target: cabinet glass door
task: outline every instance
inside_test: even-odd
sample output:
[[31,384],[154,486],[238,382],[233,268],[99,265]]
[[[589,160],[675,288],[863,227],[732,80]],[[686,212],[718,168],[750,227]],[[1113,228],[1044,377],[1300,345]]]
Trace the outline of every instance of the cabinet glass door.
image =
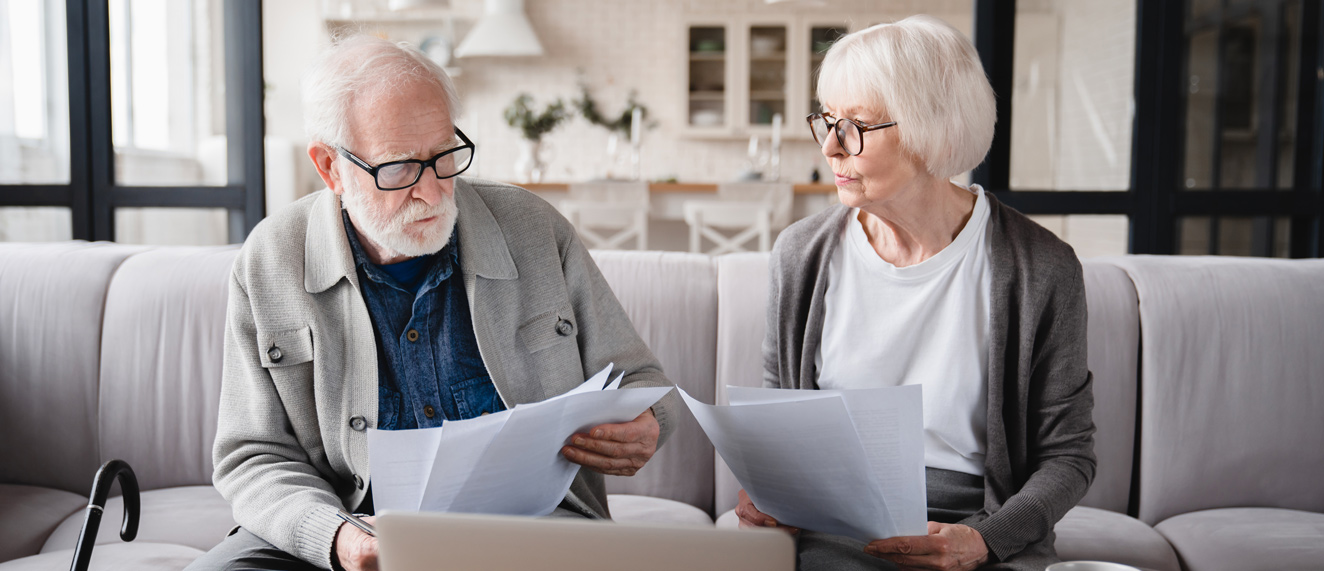
[[787,27],[780,26],[754,26],[750,28],[749,45],[749,125],[771,125],[774,114],[786,114],[787,81]]
[[725,111],[726,107],[726,29],[720,26],[693,26],[689,28],[688,97],[688,124],[692,127],[719,127],[726,123]]
[[846,24],[839,25],[815,26],[811,28],[809,47],[810,52],[809,65],[809,90],[808,99],[810,106],[808,113],[820,112],[822,106],[817,97],[817,88],[820,68],[825,55],[831,45],[847,33],[848,29]]

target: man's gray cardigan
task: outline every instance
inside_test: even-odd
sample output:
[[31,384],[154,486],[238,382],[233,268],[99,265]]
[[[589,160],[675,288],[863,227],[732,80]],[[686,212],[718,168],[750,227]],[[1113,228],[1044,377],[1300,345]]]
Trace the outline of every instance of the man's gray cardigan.
[[[332,539],[340,523],[335,509],[360,505],[370,479],[366,428],[377,426],[378,366],[372,326],[361,291],[336,194],[324,190],[302,199],[259,224],[244,245],[231,274],[219,422],[214,451],[214,484],[232,505],[236,522],[284,551],[323,568],[330,568]],[[621,386],[670,386],[652,352],[645,346],[572,227],[548,203],[523,189],[486,181],[457,179],[455,189],[462,275],[481,357],[505,405],[511,407],[564,393],[611,362],[627,373]],[[609,517],[602,476],[581,468],[566,499],[572,506],[590,516]],[[674,393],[653,407],[664,440],[673,427],[678,398]]]
[[[1006,562],[1009,569],[1041,569],[1055,558],[1053,525],[1084,496],[1095,473],[1093,438],[1091,375],[1087,369],[1086,338],[1086,305],[1081,267],[1072,249],[1048,231],[986,194],[990,206],[989,245],[992,269],[984,510],[962,522],[980,531],[990,550],[990,562]],[[817,389],[815,358],[822,335],[829,263],[852,209],[839,205],[791,226],[780,235],[771,257],[767,333],[763,347],[766,387]],[[860,351],[886,351],[886,348],[861,346]]]

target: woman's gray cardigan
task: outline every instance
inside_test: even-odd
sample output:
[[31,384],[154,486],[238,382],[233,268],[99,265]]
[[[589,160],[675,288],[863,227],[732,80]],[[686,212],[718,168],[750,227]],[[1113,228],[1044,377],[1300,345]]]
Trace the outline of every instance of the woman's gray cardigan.
[[[1072,249],[1048,231],[986,193],[990,208],[989,243],[992,270],[984,510],[961,522],[980,531],[990,551],[990,562],[1007,562],[1005,568],[1038,569],[1055,560],[1053,527],[1085,494],[1096,470],[1093,441],[1091,375],[1087,369],[1086,306],[1081,266]],[[771,257],[767,333],[763,346],[766,387],[816,389],[815,357],[822,335],[829,262],[852,209],[839,205],[790,226],[779,236]],[[887,350],[862,346],[860,351]]]

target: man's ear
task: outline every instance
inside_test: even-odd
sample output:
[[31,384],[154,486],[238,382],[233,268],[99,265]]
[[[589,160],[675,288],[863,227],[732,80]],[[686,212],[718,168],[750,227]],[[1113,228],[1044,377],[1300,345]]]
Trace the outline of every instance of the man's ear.
[[334,166],[338,157],[334,149],[323,143],[317,142],[310,142],[308,146],[308,154],[323,181],[335,194],[340,195],[345,191],[340,177],[339,169]]

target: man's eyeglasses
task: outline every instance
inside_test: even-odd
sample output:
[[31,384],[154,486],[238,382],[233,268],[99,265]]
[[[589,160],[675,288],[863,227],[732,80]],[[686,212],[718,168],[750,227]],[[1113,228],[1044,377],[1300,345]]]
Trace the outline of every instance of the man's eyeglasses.
[[896,121],[892,121],[871,125],[866,125],[856,120],[843,118],[839,119],[826,114],[814,113],[806,117],[815,141],[822,146],[830,131],[835,133],[837,141],[846,153],[853,156],[859,155],[863,150],[863,133],[870,131],[882,129],[896,125]]
[[374,167],[344,148],[336,147],[338,153],[373,176],[378,189],[385,191],[401,190],[414,185],[420,180],[423,172],[428,167],[432,167],[437,179],[445,179],[459,175],[471,165],[475,146],[459,128],[454,131],[463,144],[442,152],[426,160],[413,159],[383,163]]

